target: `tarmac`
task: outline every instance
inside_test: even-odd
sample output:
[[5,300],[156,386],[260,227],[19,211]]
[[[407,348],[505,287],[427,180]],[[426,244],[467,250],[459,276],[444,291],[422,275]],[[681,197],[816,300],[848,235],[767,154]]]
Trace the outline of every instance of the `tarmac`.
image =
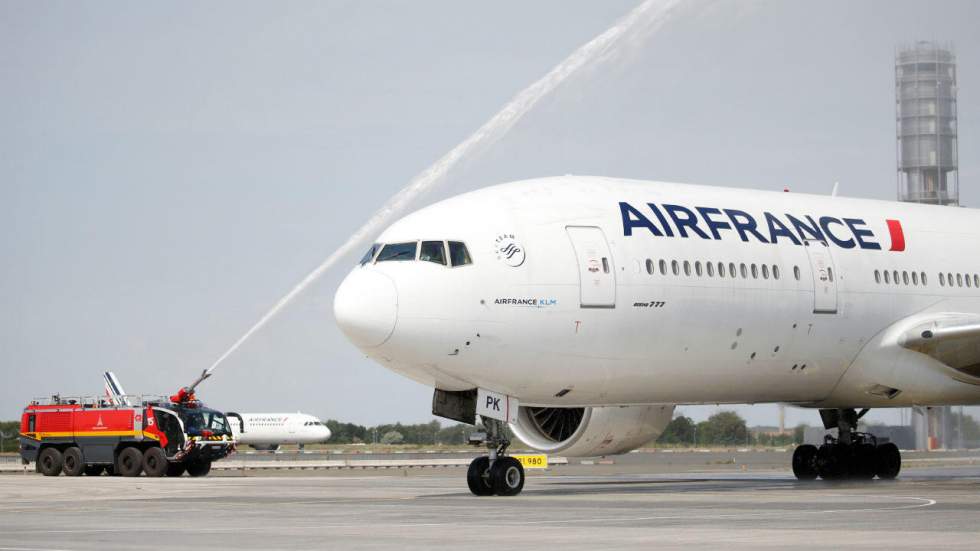
[[898,480],[842,483],[797,482],[788,471],[786,453],[744,452],[745,462],[732,460],[739,452],[660,453],[571,462],[545,471],[530,471],[523,494],[514,498],[474,497],[466,489],[464,468],[436,469],[226,472],[204,478],[45,477],[24,473],[0,475],[0,550],[125,549],[178,545],[199,548],[275,549],[498,549],[502,548],[619,549],[654,545],[660,548],[906,548],[976,549],[980,536],[980,467],[975,454],[934,455],[918,462],[914,456]]

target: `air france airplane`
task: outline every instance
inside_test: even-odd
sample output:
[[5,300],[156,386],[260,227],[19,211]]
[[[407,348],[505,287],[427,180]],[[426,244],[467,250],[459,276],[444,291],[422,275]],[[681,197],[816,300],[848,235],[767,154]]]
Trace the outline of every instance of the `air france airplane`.
[[299,413],[244,413],[226,412],[234,437],[239,444],[247,445],[259,450],[276,451],[281,445],[296,444],[302,448],[305,444],[326,442],[331,436],[331,432],[327,426],[315,416]]
[[334,307],[337,322],[350,341],[381,365],[434,388],[433,413],[472,424],[479,414],[487,427],[489,454],[474,461],[466,478],[475,495],[515,495],[523,488],[523,469],[506,452],[508,443],[501,430],[505,422],[522,441],[545,452],[584,456],[624,453],[656,438],[671,419],[675,404],[784,403],[818,409],[826,428],[838,428],[838,437],[820,447],[801,445],[793,453],[792,468],[799,479],[895,478],[902,463],[897,446],[856,431],[858,418],[871,408],[980,403],[980,217],[975,210],[861,199],[587,177],[568,176],[504,184],[450,198],[406,216],[389,227],[337,289]]

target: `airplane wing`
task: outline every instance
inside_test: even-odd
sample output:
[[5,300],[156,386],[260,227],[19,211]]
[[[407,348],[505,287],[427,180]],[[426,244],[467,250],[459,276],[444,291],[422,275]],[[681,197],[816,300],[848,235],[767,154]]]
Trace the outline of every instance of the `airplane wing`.
[[962,382],[972,384],[980,384],[980,315],[965,313],[939,313],[920,320],[912,327],[905,330],[898,339],[898,344],[903,347],[929,356],[951,368],[957,373],[954,377]]

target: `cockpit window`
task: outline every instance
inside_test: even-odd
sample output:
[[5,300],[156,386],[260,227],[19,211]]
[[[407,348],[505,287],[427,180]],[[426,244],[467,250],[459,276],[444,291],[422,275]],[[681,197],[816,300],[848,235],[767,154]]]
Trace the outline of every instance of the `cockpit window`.
[[386,244],[377,257],[376,262],[395,261],[414,261],[416,256],[416,252],[418,245],[417,241],[407,243]]
[[371,262],[374,258],[378,251],[383,246],[375,242],[365,254],[362,258],[359,263],[362,266]]
[[453,267],[467,265],[472,263],[469,253],[464,243],[455,241],[448,241],[451,262]]
[[428,261],[443,265],[447,265],[444,245],[442,241],[422,241],[421,246],[419,259],[422,261]]

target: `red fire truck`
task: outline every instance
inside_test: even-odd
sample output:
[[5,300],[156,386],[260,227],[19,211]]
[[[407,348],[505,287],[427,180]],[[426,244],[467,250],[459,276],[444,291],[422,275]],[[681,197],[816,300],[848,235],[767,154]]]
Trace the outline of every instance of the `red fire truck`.
[[23,412],[20,431],[20,454],[25,462],[35,462],[37,471],[47,476],[56,476],[63,472],[68,476],[111,474],[126,476],[179,476],[186,472],[191,476],[204,476],[210,471],[212,462],[234,452],[235,442],[225,415],[207,407],[183,388],[175,396],[150,398],[135,397],[118,400],[103,397],[63,398],[59,396],[31,402]]

